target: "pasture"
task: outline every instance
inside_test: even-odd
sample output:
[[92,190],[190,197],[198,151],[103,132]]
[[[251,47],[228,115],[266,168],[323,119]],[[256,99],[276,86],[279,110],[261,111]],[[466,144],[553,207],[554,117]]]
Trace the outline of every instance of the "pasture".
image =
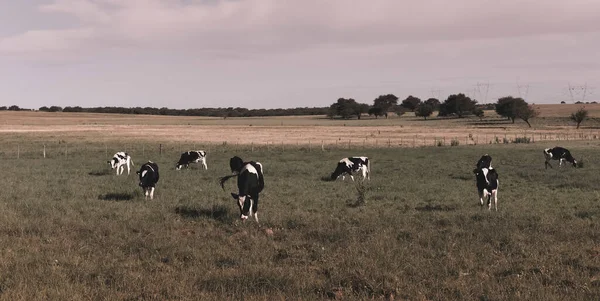
[[[0,197],[0,300],[317,300],[332,299],[355,300],[375,299],[400,300],[592,300],[600,296],[600,147],[597,142],[562,142],[585,167],[581,168],[544,169],[542,149],[556,143],[515,144],[414,148],[362,148],[314,150],[298,147],[248,149],[228,145],[214,146],[207,155],[208,171],[195,166],[187,170],[174,171],[180,150],[171,146],[161,154],[129,150],[137,168],[149,158],[159,164],[161,176],[153,201],[144,201],[135,174],[118,176],[108,169],[105,145],[89,137],[71,148],[68,156],[51,155],[44,159],[38,154],[26,153],[18,160],[4,150],[0,166],[3,172]],[[241,222],[235,200],[228,194],[236,189],[232,180],[223,192],[216,179],[229,173],[227,160],[234,155],[263,162],[266,186],[260,201],[260,226],[252,220]],[[480,208],[472,171],[479,156],[489,152],[500,179],[498,212]],[[364,154],[372,159],[372,180],[363,183],[321,181],[322,177],[330,174],[341,157]],[[32,143],[31,136],[2,136],[9,142]],[[109,148],[108,154],[122,150]]]

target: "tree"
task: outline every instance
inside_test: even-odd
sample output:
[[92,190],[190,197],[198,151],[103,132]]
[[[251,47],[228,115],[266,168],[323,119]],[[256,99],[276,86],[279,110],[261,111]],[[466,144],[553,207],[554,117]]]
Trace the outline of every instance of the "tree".
[[48,111],[51,112],[60,112],[62,111],[62,107],[58,106],[50,106],[52,107],[48,108]]
[[424,121],[425,120],[433,113],[433,109],[431,106],[424,103],[422,103],[418,105],[415,111],[415,116],[420,117],[424,117]]
[[8,107],[8,110],[13,111],[19,111],[21,110],[19,106],[15,105],[11,105],[13,106]]
[[440,102],[438,99],[434,98],[430,98],[423,102],[426,104],[432,107],[434,111],[437,110],[439,110]]
[[41,111],[48,112],[49,110],[49,108],[45,106],[40,107],[38,110]]
[[411,95],[409,95],[406,99],[402,101],[401,106],[411,111],[415,111],[415,110],[419,105],[421,102],[422,101],[418,98]]
[[483,118],[485,114],[483,109],[479,107],[478,107],[474,109],[473,114],[479,118],[481,121],[482,119]]
[[583,108],[580,108],[579,110],[571,114],[571,120],[575,121],[577,124],[577,129],[579,129],[580,125],[588,116],[588,111]]
[[495,110],[498,115],[508,118],[513,123],[517,117],[517,113],[519,110],[523,110],[523,107],[527,107],[527,104],[524,99],[520,98],[515,98],[511,96],[506,96],[508,97],[503,97],[498,99]]
[[451,95],[440,105],[440,109],[439,116],[447,116],[452,114],[456,114],[460,118],[464,117],[465,115],[472,114],[475,108],[477,101],[473,100],[465,95],[461,93],[457,94]]
[[396,105],[397,105],[398,97],[392,94],[389,94],[385,95],[381,95],[374,100],[374,104],[373,107],[376,107],[381,108],[382,112],[383,112],[385,117],[387,118],[389,109]]
[[363,104],[357,103],[354,99],[350,98],[349,99],[343,98],[339,98],[336,103],[335,103],[330,106],[329,117],[339,116],[345,119],[349,119],[353,116],[357,116],[360,120],[360,115],[367,112],[369,107],[367,104]]
[[523,106],[520,106],[517,110],[516,116],[526,122],[531,129],[531,123],[530,125],[529,120],[539,115],[539,111],[536,110],[533,106],[534,105],[527,105]]
[[380,116],[384,116],[383,109],[379,107],[371,107],[368,111],[369,116],[374,115],[376,119]]

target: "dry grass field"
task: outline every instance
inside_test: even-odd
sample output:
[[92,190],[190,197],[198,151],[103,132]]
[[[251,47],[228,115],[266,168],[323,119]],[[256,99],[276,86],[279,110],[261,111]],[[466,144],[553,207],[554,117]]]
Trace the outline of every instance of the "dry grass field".
[[576,130],[573,122],[568,119],[569,114],[583,105],[539,105],[540,117],[533,120],[531,128],[519,120],[514,124],[497,116],[493,111],[486,111],[486,118],[440,119],[435,117],[425,120],[412,116],[410,112],[404,116],[374,119],[366,116],[361,120],[333,120],[320,116],[276,117],[262,118],[224,118],[201,117],[104,114],[82,113],[15,112],[0,112],[0,132],[6,141],[27,137],[27,140],[44,142],[57,140],[99,142],[136,141],[154,142],[159,141],[189,144],[226,144],[289,145],[359,145],[377,147],[385,145],[410,147],[434,145],[440,142],[448,145],[453,138],[463,144],[483,144],[525,137],[535,140],[588,140],[600,138],[600,110],[600,104],[589,104],[584,106],[590,111],[591,118],[585,122],[580,130]]

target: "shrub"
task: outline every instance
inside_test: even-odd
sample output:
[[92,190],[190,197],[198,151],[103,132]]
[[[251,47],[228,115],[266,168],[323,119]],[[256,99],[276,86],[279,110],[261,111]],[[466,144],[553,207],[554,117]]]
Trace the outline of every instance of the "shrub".
[[457,138],[453,138],[451,141],[451,146],[458,146],[460,144],[458,139]]
[[513,143],[530,143],[531,139],[532,138],[526,137],[516,137],[513,141]]

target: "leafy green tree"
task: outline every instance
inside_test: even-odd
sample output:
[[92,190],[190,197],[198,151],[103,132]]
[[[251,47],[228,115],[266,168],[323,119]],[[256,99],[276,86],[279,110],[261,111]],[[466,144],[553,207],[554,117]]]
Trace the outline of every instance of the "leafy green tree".
[[588,111],[583,108],[580,108],[579,110],[571,114],[571,120],[575,121],[577,125],[577,129],[579,129],[580,125],[583,121],[587,119],[588,115]]
[[529,127],[531,128],[531,124],[530,124],[529,120],[538,116],[539,115],[539,111],[538,111],[531,105],[524,105],[526,106],[521,106],[517,108],[516,116],[526,122]]
[[429,105],[424,103],[420,103],[415,110],[415,116],[420,117],[424,117],[424,120],[428,119],[426,118],[432,115],[433,111],[433,107],[432,107]]
[[472,114],[475,108],[477,101],[473,100],[467,96],[461,93],[457,94],[451,95],[440,105],[440,109],[439,116],[446,116],[454,114],[461,118],[467,115]]
[[483,118],[485,114],[483,109],[479,107],[478,107],[474,109],[473,114],[479,118],[481,121],[482,119]]
[[527,104],[523,98],[517,98],[510,96],[499,98],[495,108],[496,113],[501,116],[506,117],[514,123],[516,118],[518,118],[518,112],[524,110],[525,107],[527,107]]
[[388,94],[386,95],[381,95],[374,100],[374,103],[373,107],[377,107],[381,109],[384,114],[384,115],[387,119],[388,115],[388,111],[397,104],[399,98],[392,94]]
[[401,106],[411,111],[415,111],[416,108],[421,104],[421,100],[418,98],[411,95],[409,95],[406,99],[402,101]]
[[423,102],[426,104],[430,106],[435,110],[439,110],[440,102],[438,99],[434,98],[430,98]]
[[368,112],[369,105],[357,103],[354,99],[350,98],[349,99],[343,98],[339,98],[336,103],[335,103],[330,106],[329,117],[339,116],[345,119],[349,119],[354,116],[357,116],[358,119],[360,119],[362,113]]
[[48,112],[49,110],[49,108],[45,106],[43,106],[38,109],[39,111]]
[[384,116],[383,109],[379,107],[371,107],[370,109],[369,107],[368,114],[371,115],[369,116],[374,115],[376,119],[380,116]]

